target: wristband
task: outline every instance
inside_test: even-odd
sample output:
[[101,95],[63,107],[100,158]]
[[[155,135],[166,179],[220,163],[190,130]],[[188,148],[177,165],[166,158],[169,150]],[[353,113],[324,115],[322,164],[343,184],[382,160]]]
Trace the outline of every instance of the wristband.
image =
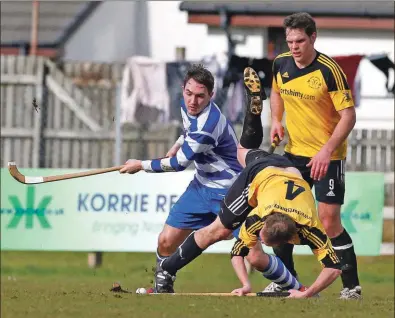
[[149,172],[153,172],[153,170],[151,166],[151,162],[153,161],[149,160],[143,160],[145,161],[141,161],[141,164],[144,171]]
[[182,145],[184,142],[184,136],[182,135],[177,139],[176,144],[178,144],[179,146],[183,146]]

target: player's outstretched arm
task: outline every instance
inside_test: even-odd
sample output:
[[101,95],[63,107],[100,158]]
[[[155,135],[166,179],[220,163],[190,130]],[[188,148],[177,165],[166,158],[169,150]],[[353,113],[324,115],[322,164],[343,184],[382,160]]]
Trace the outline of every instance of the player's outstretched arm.
[[169,158],[165,157],[166,158],[162,158],[150,160],[143,160],[145,161],[134,159],[129,159],[119,171],[121,174],[126,173],[130,174],[134,174],[142,170],[149,172],[168,172],[181,171],[185,169],[185,166],[177,165],[175,169],[174,164],[171,163],[173,159],[176,163],[178,158],[174,157]]
[[[125,163],[124,167],[120,170],[120,173],[126,173],[133,174],[138,172],[142,170],[144,170],[144,165],[142,161],[140,160],[134,159],[130,159]],[[165,158],[175,157],[176,156],[178,151],[181,147],[184,142],[184,136],[181,135],[175,143],[170,149],[167,153]],[[155,159],[160,162],[161,159]],[[151,165],[151,160],[150,163]]]
[[243,287],[233,290],[232,293],[237,295],[242,296],[250,292],[251,290],[251,285],[249,280],[247,271],[244,260],[244,257],[240,256],[233,256],[231,260],[232,264],[237,276],[239,279]]
[[[241,228],[239,233],[239,237],[234,244],[231,253],[231,262],[236,274],[240,281],[243,287],[233,290],[232,293],[241,296],[245,295],[251,291],[251,285],[249,280],[247,271],[244,260],[244,257],[249,254],[250,247],[255,245],[257,241],[257,237],[247,232],[245,221]],[[243,239],[243,238],[247,239],[247,242],[251,242],[250,243],[249,247]]]
[[[342,271],[340,270],[341,266],[340,261],[336,255],[333,249],[329,238],[326,235],[326,240],[321,240],[315,236],[313,236],[314,233],[307,237],[308,241],[309,240],[313,239],[315,242],[321,242],[315,246],[318,248],[313,248],[312,251],[316,256],[319,262],[323,265],[323,269],[315,281],[307,290],[303,292],[295,291],[290,291],[291,294],[290,297],[297,298],[303,298],[312,297],[326,288],[330,285],[335,281],[337,277],[341,275]],[[317,235],[317,228],[315,233]],[[311,238],[315,237],[315,239]]]
[[323,269],[319,275],[316,280],[306,291],[302,292],[294,290],[290,291],[291,295],[289,296],[292,298],[306,298],[311,297],[317,294],[326,288],[333,283],[336,279],[340,275],[342,271],[340,269],[332,268],[323,268]]
[[142,170],[153,173],[174,172],[183,171],[194,161],[197,156],[214,148],[216,144],[216,141],[212,135],[200,131],[196,131],[185,137],[177,151],[175,156],[163,158],[142,161],[133,159],[128,160],[124,167],[120,171],[120,173],[128,173],[133,174]]

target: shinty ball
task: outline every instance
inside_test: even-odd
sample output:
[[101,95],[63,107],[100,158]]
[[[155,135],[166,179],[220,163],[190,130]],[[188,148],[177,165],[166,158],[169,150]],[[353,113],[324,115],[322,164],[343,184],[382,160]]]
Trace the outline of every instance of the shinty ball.
[[147,290],[144,288],[139,288],[136,290],[136,294],[147,294]]

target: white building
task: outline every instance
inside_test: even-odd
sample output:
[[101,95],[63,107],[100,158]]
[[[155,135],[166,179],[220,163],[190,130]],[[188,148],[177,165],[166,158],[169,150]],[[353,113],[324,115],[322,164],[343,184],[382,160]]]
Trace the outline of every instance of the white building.
[[[224,3],[165,1],[134,2],[113,1],[103,2],[66,44],[65,49],[65,58],[75,60],[118,61],[123,60],[132,55],[147,55],[159,60],[174,61],[177,47],[185,48],[187,60],[195,61],[209,55],[224,55],[228,49],[227,37],[220,25],[219,9]],[[332,56],[359,54],[366,55],[385,53],[394,62],[394,2],[361,3],[349,2],[342,5],[337,2],[335,7],[331,2],[309,3],[308,10],[316,19],[319,31],[316,46],[318,50]],[[230,29],[232,36],[240,42],[235,49],[236,55],[257,58],[273,55],[273,38],[283,37],[281,26],[284,16],[292,12],[307,10],[306,3],[276,2],[275,6],[263,1],[255,4],[233,4],[226,6],[232,15]],[[386,76],[368,60],[364,58],[360,64],[359,73],[361,80],[361,104],[357,111],[357,127],[371,127],[393,129],[394,115],[394,96],[388,93],[385,86]],[[393,71],[390,75],[390,84],[394,81]],[[331,16],[322,18],[323,13]]]
[[[255,58],[267,57],[272,58],[275,54],[285,50],[281,25],[284,17],[292,12],[307,11],[316,19],[318,30],[317,49],[331,56],[358,54],[367,55],[385,53],[394,62],[394,1],[371,2],[367,1],[357,1],[333,2],[321,0],[319,1],[264,1],[249,3],[244,1],[229,3],[225,2],[179,1],[106,1],[94,3],[87,1],[80,1],[69,3],[41,2],[39,15],[38,36],[39,45],[45,43],[46,55],[57,54],[55,50],[63,50],[63,58],[69,60],[106,62],[123,61],[134,55],[143,55],[165,61],[175,61],[177,47],[185,48],[185,59],[193,61],[199,61],[202,57],[215,54],[224,57],[229,48],[226,35],[221,25],[220,11],[225,8],[230,15],[230,32],[238,42],[235,49],[237,55]],[[386,91],[386,76],[365,58],[360,65],[359,72],[361,79],[361,105],[357,110],[357,127],[372,127],[393,129],[394,115],[394,97]],[[29,2],[6,2],[1,11],[2,40],[1,53],[12,54],[20,54],[21,43],[29,44],[31,35],[29,30],[32,6]],[[62,19],[49,19],[57,10],[63,13]],[[391,70],[389,82],[393,86],[395,73]]]

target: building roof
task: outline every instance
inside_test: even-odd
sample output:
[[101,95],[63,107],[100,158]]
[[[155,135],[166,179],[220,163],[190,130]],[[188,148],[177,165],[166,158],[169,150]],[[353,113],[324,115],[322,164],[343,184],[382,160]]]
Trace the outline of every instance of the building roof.
[[[39,1],[38,45],[55,45],[63,41],[74,31],[77,24],[80,23],[82,18],[86,18],[87,16],[99,2],[81,1]],[[32,21],[32,1],[1,1],[0,23],[1,31],[1,44],[8,44],[29,43],[31,39]]]
[[233,2],[220,1],[215,2],[199,1],[183,1],[180,5],[180,10],[198,14],[217,14],[221,8],[225,8],[230,14],[257,15],[288,15],[297,12],[309,12],[312,16],[345,17],[387,18],[394,18],[394,1],[345,1],[341,2],[337,1],[318,0],[314,1],[279,1],[263,1],[251,3]]

